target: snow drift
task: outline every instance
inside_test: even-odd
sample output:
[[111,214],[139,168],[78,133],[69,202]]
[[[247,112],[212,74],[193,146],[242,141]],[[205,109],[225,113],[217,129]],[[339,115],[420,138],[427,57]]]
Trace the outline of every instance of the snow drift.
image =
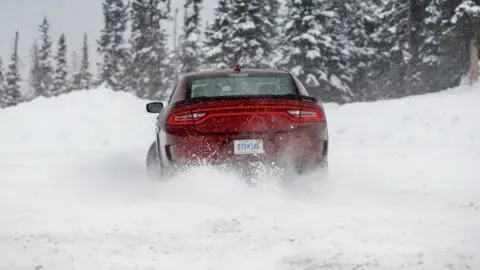
[[146,139],[152,139],[152,125],[154,117],[147,115],[145,109],[146,101],[135,98],[131,94],[123,92],[113,92],[107,89],[96,89],[92,90],[77,91],[70,94],[53,98],[39,98],[32,102],[8,109],[0,111],[0,147],[5,150],[17,151],[21,150],[40,151],[62,151],[104,149],[122,149],[134,146],[144,145]]
[[331,142],[330,170],[328,179],[316,173],[293,180],[294,184],[288,188],[273,184],[275,178],[266,174],[261,185],[254,189],[243,186],[236,175],[205,168],[192,169],[170,183],[153,183],[146,180],[143,163],[148,145],[152,142],[155,117],[145,112],[145,102],[125,93],[99,89],[78,92],[52,99],[42,99],[0,112],[0,265],[0,269],[32,269],[37,266],[49,269],[189,269],[255,269],[480,269],[480,182],[478,165],[480,161],[480,86],[470,87],[465,86],[439,93],[395,100],[339,106],[326,104]]

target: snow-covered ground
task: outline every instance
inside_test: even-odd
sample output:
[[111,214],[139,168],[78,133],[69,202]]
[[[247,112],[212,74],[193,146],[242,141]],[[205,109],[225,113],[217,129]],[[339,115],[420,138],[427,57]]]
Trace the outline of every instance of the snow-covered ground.
[[153,137],[154,116],[144,113],[145,103],[125,93],[117,93],[102,89],[79,92],[53,99],[42,99],[0,112],[0,269],[191,269],[270,269],[293,270],[344,269],[480,269],[480,86],[470,87],[465,86],[440,93],[397,100],[339,106],[327,105],[331,144],[329,177],[316,173],[296,179],[296,184],[289,188],[279,187],[268,175],[256,189],[244,186],[236,175],[205,168],[193,169],[169,184],[148,182],[144,175],[144,159],[146,150]]

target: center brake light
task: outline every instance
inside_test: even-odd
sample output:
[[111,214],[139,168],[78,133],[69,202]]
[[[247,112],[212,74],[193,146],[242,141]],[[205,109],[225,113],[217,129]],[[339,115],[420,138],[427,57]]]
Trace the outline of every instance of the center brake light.
[[238,64],[234,66],[233,71],[238,73],[241,72],[241,66]]

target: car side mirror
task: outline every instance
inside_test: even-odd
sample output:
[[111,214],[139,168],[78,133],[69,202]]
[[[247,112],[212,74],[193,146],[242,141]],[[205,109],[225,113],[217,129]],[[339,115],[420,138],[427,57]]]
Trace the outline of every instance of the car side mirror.
[[146,108],[147,112],[152,113],[160,113],[163,109],[163,103],[159,102],[158,102],[147,103]]

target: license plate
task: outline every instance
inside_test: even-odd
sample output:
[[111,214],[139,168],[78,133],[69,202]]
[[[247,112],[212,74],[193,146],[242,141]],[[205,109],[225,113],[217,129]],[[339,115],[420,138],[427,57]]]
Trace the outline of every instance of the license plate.
[[263,144],[263,140],[259,139],[255,139],[251,140],[235,140],[234,143],[234,153],[237,154],[263,154],[264,152]]

